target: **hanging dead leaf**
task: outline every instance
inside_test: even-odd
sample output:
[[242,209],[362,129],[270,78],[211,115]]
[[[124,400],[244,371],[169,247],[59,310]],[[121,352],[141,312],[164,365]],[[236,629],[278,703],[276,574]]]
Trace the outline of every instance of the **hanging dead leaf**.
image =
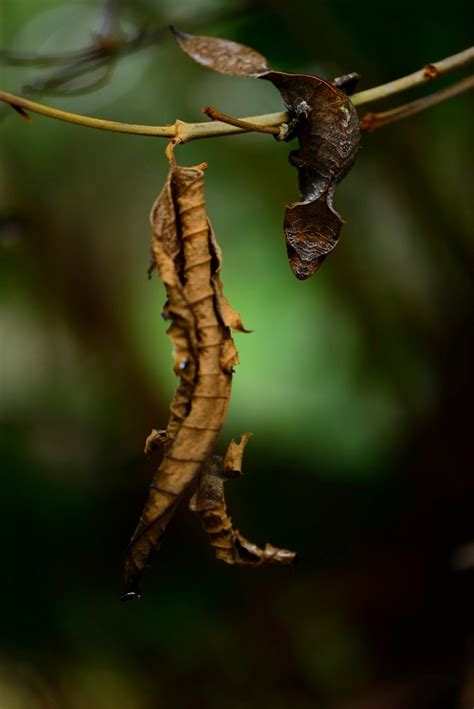
[[167,181],[151,212],[153,257],[167,293],[166,316],[172,320],[168,333],[174,344],[175,372],[181,379],[170,408],[170,417],[166,432],[153,431],[147,439],[145,449],[148,453],[158,443],[163,443],[164,453],[163,459],[153,478],[143,512],[127,552],[125,567],[125,599],[138,597],[138,584],[152,552],[156,549],[183,493],[196,476],[204,460],[211,454],[225,417],[230,395],[233,368],[238,362],[237,352],[230,333],[230,325],[244,330],[238,314],[233,311],[224,298],[220,278],[221,255],[206,214],[204,191],[204,164],[188,168],[178,167],[173,163]]
[[253,77],[271,81],[280,92],[291,118],[287,139],[298,137],[300,148],[290,154],[290,161],[298,170],[301,201],[287,206],[284,225],[290,266],[298,279],[305,279],[313,275],[327,255],[336,247],[343,221],[333,207],[334,190],[353,165],[360,146],[359,120],[354,106],[342,88],[353,91],[357,75],[351,74],[331,82],[312,75],[280,72],[269,69],[265,58],[246,46],[226,40],[175,33],[180,47],[197,62],[222,73]]

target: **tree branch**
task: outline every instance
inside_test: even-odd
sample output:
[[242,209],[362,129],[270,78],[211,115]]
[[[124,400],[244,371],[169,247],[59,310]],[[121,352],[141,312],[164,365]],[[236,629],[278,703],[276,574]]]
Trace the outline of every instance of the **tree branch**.
[[356,106],[373,102],[393,95],[432,81],[455,70],[465,67],[474,62],[474,46],[456,54],[434,63],[425,65],[423,68],[416,72],[396,80],[358,93],[351,97],[353,102]]
[[398,120],[415,114],[432,106],[442,102],[459,94],[474,88],[474,76],[470,76],[444,89],[409,103],[387,111],[378,113],[368,113],[364,115],[360,122],[361,131],[371,132],[383,126]]
[[175,123],[163,126],[132,124],[106,120],[64,111],[6,92],[0,91],[0,100],[8,104],[16,110],[22,109],[24,113],[28,111],[66,122],[87,127],[114,132],[144,136],[161,137],[175,140],[181,144],[193,140],[253,131],[254,125],[263,126],[278,126],[289,116],[283,112],[247,117],[241,120],[248,124],[254,124],[244,128],[230,125],[221,121],[209,122],[187,123],[178,119]]
[[[7,92],[0,91],[0,100],[8,104],[24,115],[27,110],[52,118],[88,127],[115,132],[172,139],[177,143],[184,143],[199,139],[223,136],[252,131],[264,127],[278,127],[289,120],[288,114],[283,112],[247,117],[238,120],[241,125],[231,125],[227,122],[218,121],[208,122],[188,123],[178,120],[173,124],[162,126],[131,124],[101,119],[68,112],[53,108]],[[435,63],[427,65],[419,71],[390,83],[357,93],[350,97],[355,106],[369,103],[433,80],[456,69],[466,66],[474,61],[474,46],[457,54]],[[383,123],[378,123],[376,127],[412,114],[471,88],[473,83],[468,79],[431,96],[382,114],[371,114],[384,116]],[[367,118],[364,117],[362,127],[369,130]],[[241,123],[252,124],[244,127]]]

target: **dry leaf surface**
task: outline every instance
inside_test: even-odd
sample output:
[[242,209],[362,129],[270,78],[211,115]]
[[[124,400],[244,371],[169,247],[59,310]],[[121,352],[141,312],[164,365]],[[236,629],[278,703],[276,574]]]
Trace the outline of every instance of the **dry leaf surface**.
[[158,547],[164,532],[181,496],[196,476],[202,463],[211,453],[224,420],[230,396],[233,368],[238,362],[237,352],[230,333],[230,326],[243,331],[240,317],[231,307],[223,295],[220,277],[221,255],[206,214],[204,192],[204,171],[206,164],[189,168],[172,166],[165,185],[151,212],[153,258],[167,293],[164,315],[171,323],[168,333],[174,345],[174,370],[181,380],[170,408],[170,417],[166,432],[153,431],[147,439],[145,449],[147,453],[164,440],[164,457],[152,480],[147,501],[127,552],[125,570],[125,599],[137,597],[137,585],[153,551]]
[[234,75],[254,77],[269,69],[266,58],[255,50],[247,46],[229,40],[213,37],[193,35],[177,31],[176,29],[172,28],[175,38],[182,50],[190,56],[197,62],[221,73]]

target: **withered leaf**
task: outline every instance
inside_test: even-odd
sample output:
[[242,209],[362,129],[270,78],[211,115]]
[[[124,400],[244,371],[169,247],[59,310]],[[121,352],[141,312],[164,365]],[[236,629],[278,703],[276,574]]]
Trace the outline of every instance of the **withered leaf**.
[[[152,251],[159,275],[165,286],[167,294],[166,314],[172,321],[168,332],[174,344],[175,372],[181,380],[170,408],[170,417],[166,432],[153,431],[147,439],[145,447],[148,453],[158,442],[163,443],[164,457],[151,482],[148,498],[127,552],[125,567],[125,600],[138,596],[137,585],[152,553],[156,549],[183,493],[196,476],[203,461],[211,454],[226,414],[231,388],[233,368],[238,361],[237,352],[228,327],[241,319],[228,305],[223,309],[224,296],[219,276],[221,257],[206,214],[204,191],[204,164],[188,168],[173,165],[166,183],[151,212]],[[224,309],[230,313],[228,317],[221,314]]]
[[239,445],[232,441],[224,459],[219,456],[210,456],[204,463],[201,469],[198,487],[190,502],[190,509],[198,515],[213,547],[217,558],[231,564],[254,567],[268,564],[291,565],[296,559],[295,552],[277,548],[268,543],[263,549],[249,541],[233,528],[231,519],[227,513],[224,491],[224,481],[232,477],[236,477],[236,472],[240,473],[244,448],[251,434],[243,434]]
[[209,221],[209,235],[212,249],[216,264],[215,270],[212,276],[216,300],[216,305],[220,316],[225,325],[235,331],[248,333],[253,332],[244,327],[240,314],[234,310],[228,301],[224,293],[222,283],[220,279],[220,271],[222,263],[222,253],[215,236],[211,223]]
[[196,62],[222,73],[234,75],[254,77],[268,70],[267,59],[255,50],[249,47],[229,40],[212,37],[193,35],[181,32],[172,27],[171,28],[176,40],[183,51],[193,58]]
[[298,170],[301,200],[287,206],[284,224],[289,262],[294,274],[302,280],[313,275],[325,258],[336,246],[343,221],[333,206],[335,187],[353,165],[360,146],[359,120],[354,105],[340,86],[354,87],[354,75],[349,75],[342,81],[329,82],[319,77],[306,74],[294,74],[271,70],[262,56],[246,46],[220,39],[179,34],[176,38],[181,48],[197,62],[222,73],[250,76],[270,81],[280,92],[291,118],[288,139],[297,136],[300,148],[290,154],[290,161]]

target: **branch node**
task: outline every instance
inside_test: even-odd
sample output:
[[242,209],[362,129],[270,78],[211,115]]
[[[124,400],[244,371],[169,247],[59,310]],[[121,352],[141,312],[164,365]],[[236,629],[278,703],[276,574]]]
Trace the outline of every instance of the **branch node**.
[[434,80],[438,77],[440,73],[437,67],[433,64],[429,64],[424,67],[423,72],[423,73],[427,80]]
[[369,133],[374,132],[378,126],[377,114],[373,112],[369,112],[364,115],[360,121],[359,125],[361,131]]
[[284,122],[280,124],[279,129],[279,133],[280,134],[276,135],[276,139],[280,142],[281,141],[285,141],[289,133],[289,124]]

